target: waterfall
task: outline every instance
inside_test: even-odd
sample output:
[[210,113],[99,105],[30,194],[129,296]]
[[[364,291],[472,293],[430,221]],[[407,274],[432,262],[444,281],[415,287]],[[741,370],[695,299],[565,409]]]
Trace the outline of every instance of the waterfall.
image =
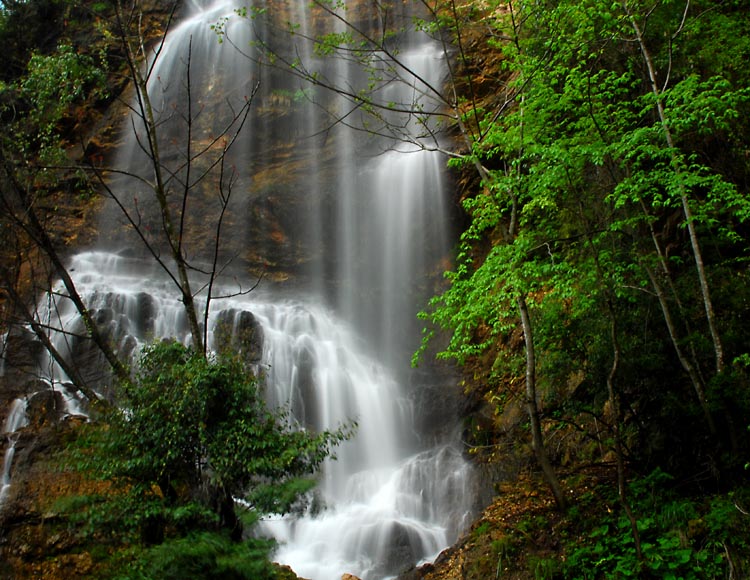
[[3,428],[3,433],[7,439],[6,449],[4,455],[2,473],[2,479],[0,482],[0,505],[3,504],[10,489],[11,477],[11,471],[15,452],[15,448],[19,435],[19,430],[27,424],[26,407],[25,401],[21,399],[15,399],[12,403]]
[[[449,207],[440,154],[420,146],[417,134],[425,128],[413,115],[399,126],[403,139],[380,137],[359,130],[365,122],[357,108],[340,96],[325,95],[277,69],[265,69],[239,52],[254,40],[280,47],[272,32],[233,16],[235,1],[193,2],[180,25],[170,31],[148,86],[163,135],[163,159],[177,182],[186,175],[181,167],[186,137],[179,121],[186,101],[184,73],[190,64],[195,121],[190,134],[198,141],[212,137],[226,108],[234,108],[258,86],[246,129],[230,153],[230,162],[237,170],[232,201],[227,214],[225,255],[235,257],[211,303],[207,344],[216,349],[227,334],[256,367],[270,405],[287,407],[296,422],[308,429],[327,429],[355,419],[358,433],[336,451],[337,460],[325,462],[311,513],[265,520],[261,531],[278,539],[277,560],[309,580],[333,580],[348,572],[366,580],[389,578],[413,565],[433,559],[465,528],[471,507],[471,469],[461,453],[448,378],[430,370],[411,370],[409,361],[420,340],[416,314],[432,292],[430,277],[439,274],[450,254]],[[165,336],[189,342],[188,324],[172,281],[144,254],[114,202],[102,214],[102,238],[97,247],[73,257],[69,269],[96,322],[124,359],[150,340]],[[409,103],[429,85],[439,86],[444,67],[442,50],[427,36],[401,34],[402,81],[387,82],[375,90],[382,102]],[[104,368],[87,342],[70,339],[82,324],[60,290],[46,309],[49,325],[59,327],[57,349],[89,371],[85,378],[107,384],[90,369]],[[195,262],[207,258],[216,206],[208,178],[190,200],[185,251]],[[109,183],[121,206],[136,211],[145,232],[158,229],[158,220],[138,179],[121,177]],[[285,48],[348,87],[368,80],[353,64],[316,57],[309,44]],[[128,121],[112,166],[136,174],[149,163]],[[298,20],[304,35],[317,32],[307,1],[295,0],[283,18]],[[262,352],[255,352],[238,337],[249,329],[262,335]],[[225,16],[230,16],[221,45],[210,28]],[[66,402],[70,413],[82,412],[75,395]],[[51,384],[67,381],[60,369],[53,369]],[[348,121],[334,123],[324,109]],[[422,98],[423,111],[438,106]],[[258,288],[247,294],[239,292],[259,282]]]

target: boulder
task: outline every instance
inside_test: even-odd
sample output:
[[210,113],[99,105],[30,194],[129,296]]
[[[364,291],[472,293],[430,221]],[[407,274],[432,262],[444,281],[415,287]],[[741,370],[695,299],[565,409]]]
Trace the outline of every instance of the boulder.
[[33,394],[29,400],[26,412],[30,427],[35,430],[50,426],[58,422],[65,412],[65,406],[60,392],[55,390],[46,389]]
[[221,311],[218,315],[214,329],[214,339],[215,347],[218,352],[224,352],[228,351],[239,355],[246,364],[253,365],[259,363],[262,357],[263,343],[263,330],[260,324],[252,313],[244,310],[230,309]]
[[31,330],[21,326],[13,326],[6,337],[2,354],[3,360],[4,381],[8,388],[4,390],[10,401],[23,392],[17,388],[25,383],[29,376],[36,376],[36,367],[44,351],[44,347]]

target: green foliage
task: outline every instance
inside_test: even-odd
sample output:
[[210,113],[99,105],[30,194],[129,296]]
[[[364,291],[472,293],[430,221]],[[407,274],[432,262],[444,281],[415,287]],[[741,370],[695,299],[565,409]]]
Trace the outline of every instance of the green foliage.
[[533,575],[534,580],[551,580],[557,577],[559,570],[559,564],[557,560],[550,558],[542,558],[530,557],[528,565],[529,570]]
[[21,1],[0,3],[0,43],[3,47],[4,65],[0,71],[0,77],[6,81],[14,80],[23,74],[30,55],[34,51],[50,52],[54,49],[66,25],[65,19],[76,3],[71,0],[25,0]]
[[571,545],[563,569],[565,578],[575,579],[652,577],[691,580],[703,580],[726,577],[731,566],[736,571],[744,569],[749,563],[746,558],[750,528],[750,521],[733,503],[730,496],[715,496],[708,504],[701,498],[696,500],[679,497],[669,490],[669,477],[661,471],[656,471],[650,475],[635,481],[630,485],[630,496],[633,510],[636,514],[642,556],[638,559],[630,522],[624,514],[616,512],[608,514],[587,529],[584,536]]
[[[292,428],[283,412],[272,412],[266,408],[253,380],[237,360],[209,360],[175,342],[161,342],[145,349],[135,381],[122,387],[121,392],[123,411],[112,417],[108,434],[108,452],[107,475],[124,478],[136,484],[159,485],[198,485],[207,480],[237,496],[251,496],[271,479],[276,487],[282,486],[300,476],[312,474],[332,451],[332,447],[347,436],[347,431],[325,432],[316,436]],[[290,502],[263,502],[260,510],[285,512]]]
[[315,54],[319,56],[330,56],[334,54],[339,50],[351,46],[355,44],[354,36],[351,31],[344,31],[326,34],[317,37],[314,46]]
[[492,530],[492,525],[489,521],[485,521],[472,530],[472,537],[476,539],[488,533]]
[[[267,578],[263,561],[244,561],[253,554],[266,555],[269,545],[257,542],[234,545],[220,534],[227,534],[239,541],[240,519],[252,525],[262,513],[286,513],[299,504],[315,482],[310,478],[336,445],[350,434],[349,428],[315,435],[292,427],[284,413],[267,409],[253,379],[239,360],[208,359],[173,341],[157,343],[144,349],[134,381],[119,388],[119,409],[113,410],[104,423],[87,426],[74,454],[78,468],[110,486],[104,493],[68,503],[72,522],[78,524],[82,533],[139,545],[131,553],[133,578],[212,577]],[[241,517],[236,499],[244,500]]]
[[86,96],[96,99],[104,96],[105,76],[104,71],[88,56],[78,54],[71,45],[59,45],[56,54],[46,55],[34,54],[28,64],[28,73],[20,83],[20,95],[30,104],[28,117],[31,127],[28,132],[29,146],[35,146],[40,149],[48,151],[56,146],[58,125],[66,115],[70,115],[72,105],[83,100]]
[[[701,44],[732,43],[733,34],[750,26],[748,14],[729,6],[698,2],[681,25],[682,3],[666,2],[653,6],[591,0],[551,4],[521,3],[489,14],[482,23],[492,28],[502,54],[512,106],[500,99],[496,109],[489,100],[463,103],[463,121],[470,126],[471,149],[452,166],[484,167],[482,190],[463,202],[470,221],[459,242],[455,269],[446,275],[451,285],[419,316],[426,321],[424,352],[437,327],[450,331],[450,340],[440,356],[467,363],[489,351],[502,350],[492,369],[496,379],[522,374],[522,351],[508,348],[519,325],[517,298],[524,297],[529,307],[537,357],[537,377],[545,398],[563,418],[577,423],[576,409],[601,414],[608,398],[606,380],[616,360],[615,389],[640,416],[636,423],[622,418],[632,436],[630,458],[649,462],[680,461],[667,441],[678,440],[693,453],[714,453],[706,443],[705,420],[696,425],[697,396],[686,396],[689,380],[675,348],[682,347],[709,386],[711,413],[737,413],[737,424],[747,424],[748,397],[738,376],[728,373],[716,382],[703,300],[691,245],[686,236],[685,203],[689,206],[704,252],[729,355],[741,355],[748,332],[734,323],[738,310],[748,314],[747,302],[733,298],[744,295],[743,264],[747,258],[748,178],[750,167],[738,152],[747,149],[750,76],[731,55],[721,56],[718,70]],[[658,97],[652,91],[642,51],[633,49],[633,27],[625,6],[646,30],[645,41],[661,76]],[[565,390],[572,375],[581,376],[574,401]],[[675,145],[670,148],[656,105],[661,106]],[[696,466],[691,458],[680,468],[689,473]],[[702,36],[707,29],[724,38]]]
[[233,542],[224,534],[207,532],[199,532],[170,540],[145,550],[131,550],[120,556],[111,568],[113,580],[182,580],[188,578],[196,580],[218,578],[233,580],[271,580],[276,578],[275,570],[269,559],[270,551],[273,545],[270,541],[259,539],[252,539],[242,542]]
[[90,189],[82,172],[70,168],[71,164],[65,150],[65,135],[81,122],[89,104],[105,96],[106,75],[103,69],[89,56],[77,52],[71,45],[61,43],[56,52],[49,54],[33,53],[26,66],[25,74],[11,83],[0,83],[0,117],[4,125],[2,145],[6,157],[12,160],[17,182],[26,184],[37,195],[51,188],[60,188],[63,183],[81,195],[86,195]]

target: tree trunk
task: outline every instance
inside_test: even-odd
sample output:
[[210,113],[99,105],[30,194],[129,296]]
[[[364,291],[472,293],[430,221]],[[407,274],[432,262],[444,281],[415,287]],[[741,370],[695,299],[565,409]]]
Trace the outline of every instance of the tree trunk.
[[[90,336],[107,360],[116,376],[122,380],[129,378],[128,370],[115,354],[110,344],[101,334],[87,307],[78,293],[74,283],[45,227],[40,221],[32,200],[23,184],[19,183],[13,169],[5,157],[4,152],[0,151],[0,162],[10,189],[9,195],[15,196],[22,212],[22,216],[18,216],[15,212],[9,212],[11,218],[33,241],[36,246],[47,256],[57,276],[61,279],[70,299],[79,313]],[[73,374],[69,374],[69,378],[75,383],[88,398],[99,399],[92,390],[83,384],[78,374],[70,369]],[[54,352],[50,351],[51,356],[56,358]],[[34,330],[38,333],[39,329],[38,325]],[[33,319],[28,322],[33,323]]]
[[[637,559],[642,561],[642,552],[640,535],[637,526],[637,522],[628,499],[626,471],[622,434],[623,415],[619,393],[615,384],[615,380],[619,367],[622,352],[619,340],[618,319],[615,308],[615,302],[616,296],[612,290],[612,286],[605,276],[596,247],[589,232],[587,240],[592,252],[597,274],[597,280],[603,289],[607,313],[610,323],[610,339],[612,347],[612,363],[606,379],[608,400],[613,418],[612,425],[612,430],[617,468],[617,484],[619,500],[629,522],[636,552]],[[582,220],[586,222],[582,203],[579,204]],[[586,223],[587,231],[590,231],[590,224]]]
[[243,532],[242,522],[238,517],[235,508],[234,499],[228,491],[221,489],[219,492],[219,515],[221,527],[228,531],[232,540],[236,542],[241,541]]
[[[610,319],[610,335],[613,352],[612,364],[607,377],[608,398],[613,416],[613,434],[616,460],[617,464],[617,477],[618,497],[629,521],[636,551],[636,556],[639,561],[643,558],[642,553],[640,535],[638,530],[637,523],[627,496],[627,487],[623,446],[621,429],[622,421],[622,415],[619,395],[615,387],[615,378],[619,365],[621,350],[618,337],[617,319],[611,297],[606,298],[608,314]],[[604,279],[600,272],[600,279]]]
[[[145,77],[141,70],[141,62],[137,57],[128,33],[129,27],[119,2],[117,13],[121,39],[131,77],[135,83],[137,101],[139,109],[138,115],[143,123],[147,138],[148,154],[154,180],[152,188],[159,205],[164,231],[177,272],[177,279],[182,301],[196,351],[205,352],[202,335],[188,272],[188,268],[181,243],[181,232],[176,232],[169,203],[167,188],[165,184],[158,140],[157,123],[148,91],[148,72]],[[138,40],[142,47],[143,39],[139,36]],[[140,49],[145,59],[145,49]],[[162,42],[167,34],[165,30]]]
[[526,357],[526,405],[530,423],[533,450],[543,473],[544,477],[554,496],[559,509],[564,510],[567,506],[567,502],[558,479],[549,459],[543,438],[537,400],[535,372],[536,368],[535,353],[532,330],[528,309],[525,297],[521,296],[517,300],[524,334]]
[[76,367],[69,363],[67,359],[56,349],[49,336],[48,329],[38,322],[33,313],[29,311],[24,300],[17,292],[13,284],[8,280],[6,276],[3,276],[3,286],[11,301],[15,310],[21,314],[22,318],[30,327],[49,354],[59,366],[76,387],[91,403],[104,402],[98,394],[91,388],[86,383]]
[[682,178],[682,169],[680,161],[675,153],[675,144],[664,107],[662,95],[662,91],[658,86],[656,69],[639,25],[631,11],[626,0],[623,0],[623,7],[630,21],[648,71],[651,89],[656,101],[656,107],[664,136],[671,153],[672,168],[678,179],[680,190],[680,197],[688,231],[702,295],[707,322],[712,339],[714,350],[716,373],[720,374],[724,368],[724,353],[713,307],[702,255],[689,202],[687,189]]
[[694,388],[695,392],[704,414],[707,424],[712,435],[716,435],[716,426],[710,411],[702,382],[697,370],[685,354],[680,344],[676,327],[672,318],[670,308],[662,288],[655,275],[649,267],[644,264],[644,267],[651,282],[658,299],[671,341],[681,365],[689,377]]

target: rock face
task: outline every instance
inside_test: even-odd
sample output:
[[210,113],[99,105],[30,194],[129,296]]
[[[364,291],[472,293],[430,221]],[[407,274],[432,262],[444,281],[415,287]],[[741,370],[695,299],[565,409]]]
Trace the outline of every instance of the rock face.
[[61,525],[56,501],[72,494],[81,494],[93,491],[91,482],[85,482],[79,475],[69,472],[60,458],[65,445],[73,435],[81,420],[73,417],[60,418],[61,394],[51,391],[43,391],[32,397],[28,407],[30,425],[18,431],[13,466],[13,478],[6,500],[0,508],[0,579],[40,577],[52,580],[84,577],[93,571],[94,565],[91,555],[77,548],[75,538],[66,527]]
[[41,343],[37,340],[33,332],[24,327],[14,326],[8,334],[5,344],[4,361],[5,367],[5,376],[11,379],[27,374],[38,359],[43,350]]
[[[3,359],[2,363],[4,372],[0,374],[0,381],[2,381],[2,395],[3,401],[8,403],[14,399],[33,390],[37,390],[33,385],[36,381],[36,372],[37,362],[43,351],[43,347],[31,331],[24,327],[14,326],[8,334],[4,342]],[[0,412],[6,413],[7,403]]]
[[30,397],[27,407],[27,414],[29,421],[29,428],[33,430],[40,430],[48,428],[55,425],[62,418],[64,411],[64,406],[62,394],[60,392],[49,389],[45,389],[38,392]]
[[231,352],[237,354],[247,365],[254,365],[260,362],[263,349],[263,331],[260,324],[252,313],[242,310],[229,309],[221,311],[218,315],[214,329],[214,347],[219,352]]
[[[100,335],[112,345],[120,360],[127,361],[133,356],[137,347],[135,336],[145,337],[153,335],[156,308],[153,297],[144,292],[129,297],[110,292],[105,294],[94,294],[90,300],[95,306],[90,308],[90,313],[97,326]],[[85,324],[79,319],[71,329],[73,335],[68,341],[71,359],[86,384],[97,385],[100,390],[111,383],[108,362],[94,342],[86,336]]]

